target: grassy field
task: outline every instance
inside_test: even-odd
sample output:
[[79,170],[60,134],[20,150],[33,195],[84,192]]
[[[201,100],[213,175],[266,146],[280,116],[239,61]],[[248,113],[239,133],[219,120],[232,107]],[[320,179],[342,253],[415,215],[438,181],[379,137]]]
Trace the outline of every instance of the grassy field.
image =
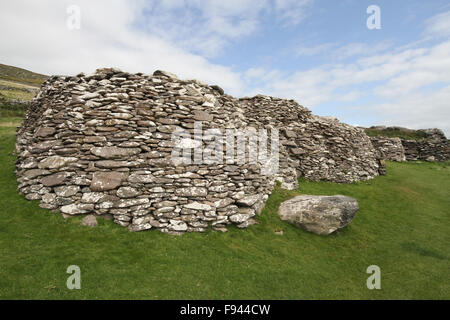
[[35,93],[22,90],[17,90],[10,89],[6,90],[0,90],[0,94],[8,99],[12,99],[26,101],[31,101],[32,99],[35,95]]
[[2,122],[6,121],[11,118],[23,118],[25,114],[28,107],[28,105],[24,103],[16,104],[18,103],[12,103],[0,92],[0,118],[3,119],[7,119],[0,122]]
[[[0,200],[0,299],[261,299],[450,299],[450,165],[426,163],[387,163],[387,175],[371,181],[352,184],[321,183],[301,181],[299,191],[274,190],[257,224],[244,231],[233,227],[226,233],[209,231],[203,234],[186,234],[182,236],[171,236],[155,231],[132,233],[108,220],[100,220],[97,228],[80,226],[81,217],[65,220],[61,216],[39,208],[37,201],[31,202],[16,193],[13,152],[15,139],[14,119],[0,119]],[[342,194],[354,197],[359,201],[360,209],[352,223],[342,230],[329,236],[318,236],[298,229],[277,218],[277,208],[281,202],[299,193],[318,194]],[[369,290],[366,286],[366,270],[369,265],[378,265],[381,269],[381,290]],[[68,290],[66,286],[68,265],[78,265],[81,269],[81,290]],[[283,235],[274,234],[276,230],[283,230]]]

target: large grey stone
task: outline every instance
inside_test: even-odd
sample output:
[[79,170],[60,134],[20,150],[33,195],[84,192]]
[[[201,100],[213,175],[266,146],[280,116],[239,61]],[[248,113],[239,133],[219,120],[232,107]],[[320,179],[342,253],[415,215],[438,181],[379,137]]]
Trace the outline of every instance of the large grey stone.
[[344,227],[351,222],[359,208],[357,201],[350,197],[340,195],[330,196],[301,195],[286,201],[281,204],[278,211],[280,218],[308,231],[321,235],[327,235],[339,229]]

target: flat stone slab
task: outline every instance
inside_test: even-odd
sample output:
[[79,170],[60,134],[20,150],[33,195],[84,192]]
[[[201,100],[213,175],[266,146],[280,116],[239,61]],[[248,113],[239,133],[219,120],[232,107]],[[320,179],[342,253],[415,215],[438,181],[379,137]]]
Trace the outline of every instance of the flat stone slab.
[[120,186],[122,182],[128,177],[128,174],[120,172],[95,172],[90,186],[91,191],[99,191],[112,190]]

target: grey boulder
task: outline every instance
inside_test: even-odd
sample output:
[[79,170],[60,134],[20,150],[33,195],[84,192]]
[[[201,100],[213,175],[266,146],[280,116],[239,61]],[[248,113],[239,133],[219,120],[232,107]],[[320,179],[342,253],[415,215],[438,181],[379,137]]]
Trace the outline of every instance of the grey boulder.
[[98,223],[96,217],[93,215],[86,215],[88,216],[84,217],[81,223],[82,225],[86,226],[93,227],[97,226]]
[[328,196],[305,195],[301,195],[286,201],[281,204],[279,208],[278,213],[281,219],[291,223],[305,230],[321,235],[327,235],[332,233],[337,230],[342,228],[349,224],[355,216],[359,208],[358,203],[354,198],[340,195]]

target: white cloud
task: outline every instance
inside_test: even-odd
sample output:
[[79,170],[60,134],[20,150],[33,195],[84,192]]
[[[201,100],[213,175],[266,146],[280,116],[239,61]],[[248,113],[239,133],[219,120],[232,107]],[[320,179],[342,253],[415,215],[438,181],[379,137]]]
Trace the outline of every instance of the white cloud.
[[[299,55],[311,55],[330,51],[333,58],[325,64],[305,70],[284,71],[274,68],[268,69],[257,65],[243,72],[237,72],[229,67],[213,63],[205,57],[225,48],[232,42],[257,32],[268,10],[283,24],[295,24],[302,20],[311,1],[244,0],[222,1],[187,1],[165,0],[152,5],[142,0],[130,2],[125,0],[103,1],[74,0],[52,1],[26,1],[17,0],[0,2],[0,33],[2,41],[0,48],[1,62],[22,67],[46,74],[75,74],[81,71],[89,73],[100,67],[117,67],[126,71],[151,73],[158,68],[176,73],[182,78],[194,78],[223,87],[227,92],[236,96],[262,93],[296,100],[309,108],[332,103],[358,105],[361,99],[367,98],[364,106],[354,110],[361,113],[374,114],[386,123],[417,127],[442,127],[448,134],[450,130],[449,123],[450,41],[446,39],[448,35],[449,11],[426,20],[425,37],[432,36],[441,42],[421,41],[402,48],[393,48],[389,42],[381,42],[374,45],[359,43],[340,45],[332,43],[300,48]],[[72,4],[79,5],[82,13],[81,30],[69,30],[66,26],[67,15],[66,8]],[[344,60],[352,56],[352,61]]]
[[299,24],[306,16],[306,11],[308,7],[312,4],[313,0],[275,0],[275,10],[278,15],[279,19],[283,21],[285,25]]
[[217,54],[222,50],[232,41],[249,35],[255,32],[258,28],[260,15],[263,10],[267,9],[267,1],[249,0],[239,0],[217,1],[210,0],[204,1],[197,0],[185,1],[166,1],[153,2],[146,6],[146,19],[143,23],[151,33],[159,36],[168,41],[175,42],[186,50],[208,56],[212,56]]
[[312,56],[323,55],[330,59],[335,60],[342,60],[353,57],[358,56],[367,56],[375,54],[386,50],[393,45],[391,41],[380,41],[382,42],[370,43],[357,42],[340,45],[336,43],[325,43],[314,46],[309,46],[302,44],[295,47],[293,51],[296,56]]
[[210,57],[220,54],[226,46],[232,42],[252,34],[260,30],[263,17],[265,13],[272,13],[280,24],[287,25],[297,24],[305,18],[307,9],[314,0],[229,0],[225,1],[209,0],[192,0],[188,1],[178,0],[165,0],[157,2],[153,2],[146,7],[147,18],[144,24],[150,32],[170,41],[175,42],[185,49],[194,52]]
[[[2,42],[0,53],[3,63],[14,65],[47,74],[75,74],[81,71],[89,73],[100,67],[117,67],[126,71],[150,73],[157,69],[161,69],[173,72],[183,78],[196,78],[207,82],[221,85],[230,93],[239,95],[244,87],[239,74],[227,67],[211,63],[200,55],[195,55],[163,38],[141,31],[133,25],[140,16],[145,5],[144,1],[129,2],[124,0],[108,1],[21,1],[1,2],[0,7],[0,30]],[[66,8],[74,3],[81,8],[81,30],[69,30],[66,25],[67,15]]]
[[397,125],[404,126],[416,129],[428,128],[432,128],[436,127],[442,129],[449,138],[450,134],[450,86],[446,86],[431,93],[425,92],[417,92],[402,96],[398,96],[397,99],[371,107],[372,111],[378,114],[382,113],[384,116],[384,123],[388,125]]
[[446,37],[450,36],[450,11],[447,11],[436,15],[430,18],[425,21],[425,28],[424,35],[427,37]]
[[449,111],[450,107],[449,90],[450,76],[450,41],[445,41],[432,46],[398,51],[394,50],[380,55],[372,55],[347,63],[322,65],[308,70],[298,71],[288,75],[278,72],[271,82],[266,82],[255,91],[290,99],[294,98],[302,104],[313,109],[325,103],[339,105],[339,102],[346,102],[358,105],[358,99],[371,98],[365,105],[354,109],[355,113],[366,114],[367,118],[379,118],[388,124],[397,124],[416,128],[441,127],[448,135],[450,131]]
[[325,44],[321,44],[314,46],[309,47],[305,45],[299,45],[293,50],[295,55],[298,56],[312,56],[321,54],[325,53],[331,49],[336,45],[332,43],[323,43]]

